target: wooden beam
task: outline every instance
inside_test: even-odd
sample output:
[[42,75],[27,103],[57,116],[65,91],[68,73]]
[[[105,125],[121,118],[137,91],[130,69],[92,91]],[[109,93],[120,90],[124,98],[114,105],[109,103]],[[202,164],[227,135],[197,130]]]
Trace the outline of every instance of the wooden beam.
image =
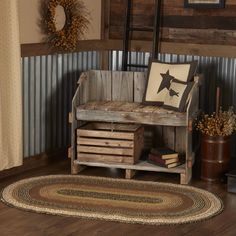
[[220,45],[200,44],[178,43],[164,42],[163,42],[161,44],[161,52],[164,53],[170,53],[186,55],[210,56],[221,57],[228,57],[235,58],[236,46],[226,45]]
[[[211,56],[222,57],[228,57],[235,58],[236,46],[228,45],[219,45],[201,44],[181,43],[165,42],[161,42],[161,53],[165,53],[187,55]],[[90,51],[99,51],[118,50],[122,50],[122,40],[86,40],[80,41],[77,48],[77,52]],[[50,55],[56,52],[51,51],[48,44],[21,44],[21,53],[22,57],[36,56],[45,55]],[[132,40],[131,43],[130,50],[138,52],[150,52],[152,47],[152,41],[148,41]]]

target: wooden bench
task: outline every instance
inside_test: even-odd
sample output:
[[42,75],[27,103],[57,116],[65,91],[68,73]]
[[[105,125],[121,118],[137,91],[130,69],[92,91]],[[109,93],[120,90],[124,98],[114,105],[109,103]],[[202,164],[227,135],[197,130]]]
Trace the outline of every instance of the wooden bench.
[[[180,174],[180,184],[188,184],[192,175],[192,167],[194,160],[194,154],[192,146],[192,128],[193,120],[196,116],[198,112],[199,96],[199,88],[198,77],[195,78],[195,83],[190,93],[188,100],[187,109],[185,113],[181,113],[155,106],[146,106],[141,103],[145,90],[145,86],[147,78],[147,73],[143,72],[94,71],[93,71],[89,71],[82,74],[78,83],[78,88],[74,96],[72,104],[72,147],[71,170],[72,174],[76,174],[86,166],[94,166],[120,168],[126,170],[126,178],[131,178],[136,170],[177,173]],[[186,163],[175,168],[168,169],[153,165],[145,161],[141,161],[135,165],[119,164],[113,164],[86,162],[80,162],[76,157],[76,130],[83,121],[133,123],[147,125],[153,125],[152,130],[155,130],[154,138],[155,143],[162,143],[180,153],[185,155],[186,159]]]

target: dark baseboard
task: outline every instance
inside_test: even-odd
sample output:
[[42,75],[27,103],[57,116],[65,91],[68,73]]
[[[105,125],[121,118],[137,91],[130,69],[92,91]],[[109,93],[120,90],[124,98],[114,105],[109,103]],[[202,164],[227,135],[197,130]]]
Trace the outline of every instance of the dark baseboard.
[[35,156],[29,157],[24,159],[23,164],[22,166],[16,167],[6,170],[0,171],[0,179],[1,179],[12,176],[14,175],[23,173],[23,172],[42,167],[46,166],[67,158],[67,148],[65,149],[61,149],[45,153],[40,154]]

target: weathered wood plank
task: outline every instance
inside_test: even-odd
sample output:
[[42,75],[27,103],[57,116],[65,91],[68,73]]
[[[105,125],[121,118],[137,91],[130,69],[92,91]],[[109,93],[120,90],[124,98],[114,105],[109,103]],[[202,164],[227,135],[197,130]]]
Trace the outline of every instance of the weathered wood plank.
[[134,137],[134,146],[135,148],[133,150],[134,159],[135,163],[140,159],[141,155],[144,145],[144,127],[141,127],[136,133]]
[[188,42],[195,43],[203,43],[207,38],[207,42],[211,44],[233,45],[235,45],[236,36],[235,34],[235,30],[221,30],[212,28],[204,29],[196,29],[176,28],[163,28],[162,31],[162,40],[164,41],[173,42],[177,42],[190,43]]
[[119,107],[118,108],[116,111],[132,112],[141,105],[138,103],[124,103]]
[[111,122],[132,123],[155,125],[187,126],[186,119],[186,117],[182,116],[177,117],[177,116],[163,115],[147,113],[127,112],[118,112],[120,111],[113,112],[107,111],[109,112],[99,111],[98,110],[94,111],[78,110],[77,115],[77,119],[87,121],[85,120],[92,121]]
[[96,109],[102,110],[107,109],[105,108],[109,107],[110,102],[108,101],[102,101],[100,102],[96,101],[92,101],[94,102],[89,102],[82,105],[79,107],[83,110],[98,110]]
[[[218,10],[212,9],[198,9],[184,8],[183,0],[179,0],[175,1],[163,1],[163,5],[162,7],[163,11],[162,26],[164,27],[162,30],[162,40],[171,40],[174,42],[183,42],[204,44],[206,41],[210,44],[214,43],[215,44],[235,45],[235,40],[233,40],[234,35],[234,31],[236,28],[235,20],[236,12],[236,5],[230,1],[226,1],[226,7]],[[108,25],[109,31],[109,36],[105,39],[122,39],[124,34],[123,25],[124,25],[125,1],[123,0],[110,0],[110,12],[106,13],[110,16]],[[148,1],[136,0],[132,7],[132,20],[131,24],[135,26],[143,26],[152,27],[154,20],[154,1]],[[132,39],[145,40],[152,40],[153,35],[150,33],[134,32],[132,35]],[[169,37],[165,36],[165,31],[169,31],[171,28]],[[180,29],[179,33],[173,32]]]
[[132,72],[122,72],[114,71],[116,72],[112,72],[112,101],[120,101],[133,102],[133,97],[134,91],[133,93],[134,83],[134,73]]
[[77,112],[77,120],[92,121],[111,122],[130,123],[147,124],[152,125],[156,125],[177,126],[187,126],[186,120],[186,116],[183,114],[181,114],[177,116],[173,114],[161,114],[137,112],[128,112],[112,111],[90,110],[82,110],[78,109]]
[[[185,141],[186,159],[185,169],[186,169],[185,179],[186,183],[189,183],[190,179],[191,181],[192,173],[192,166],[194,161],[194,157],[192,139],[192,128],[188,127],[188,128],[186,131]],[[197,83],[195,83],[190,93],[190,100],[187,109],[187,122],[192,125],[192,121],[195,117],[199,108],[199,84]]]
[[159,125],[180,126],[187,126],[186,119],[186,114],[184,113],[176,112],[153,106],[148,106],[142,105],[138,103],[131,103],[111,102],[105,103],[97,102],[93,102],[85,105],[79,106],[77,109],[77,119],[82,120],[98,121],[111,122],[122,122],[126,123],[131,122],[131,123],[152,124]]
[[89,90],[90,94],[90,100],[93,101],[110,101],[111,99],[111,82],[112,84],[111,79],[112,72],[111,71],[107,71],[94,70],[90,71],[89,72],[90,86]]
[[90,154],[90,153],[107,154],[114,155],[118,155],[133,156],[134,154],[134,150],[129,148],[123,148],[105,147],[99,147],[91,146],[79,145],[78,144],[77,149],[79,153],[79,154],[84,153]]
[[[204,16],[204,15],[200,17],[196,15],[191,16],[169,15],[165,15],[162,19],[162,27],[165,28],[185,28],[186,30],[191,29],[218,29],[222,31],[225,30],[234,30],[236,29],[235,22],[236,24],[235,16]],[[122,29],[122,22],[118,17],[117,19],[112,21],[110,24],[110,35],[117,35],[117,37],[122,38],[122,37],[123,33],[121,29]],[[152,26],[153,22],[151,22],[151,18],[150,15],[146,15],[145,17],[137,15],[133,18],[137,26],[144,25],[148,27]],[[118,32],[122,32],[122,36],[118,36]],[[114,32],[115,29],[117,29],[117,32]],[[139,35],[141,35],[140,32]]]
[[134,164],[134,160],[133,157],[127,156],[122,156],[124,155],[119,156],[98,154],[94,154],[78,153],[77,157],[79,161],[79,162],[96,163],[100,163],[101,166],[103,162],[104,163],[108,164],[113,163],[113,164],[117,163],[128,164]]
[[107,124],[109,123],[98,123],[94,122],[92,123],[93,129],[104,130],[117,131],[121,132],[119,131],[125,131],[134,132],[138,130],[141,126],[142,125],[132,124],[125,124],[113,123]]
[[141,127],[141,125],[135,124],[127,124],[113,123],[91,122],[93,123],[88,123],[84,125],[79,128],[81,130],[93,130],[100,131],[98,130],[113,132],[124,132],[122,131],[129,132],[134,132],[138,131]]
[[[200,18],[206,16],[216,17],[219,16],[225,17],[226,16],[236,16],[235,9],[236,5],[234,0],[227,0],[224,8],[219,10],[213,9],[195,9],[187,8],[189,9],[184,8],[183,0],[179,0],[171,1],[165,0],[162,5],[163,11],[163,16],[197,16]],[[132,6],[132,12],[134,16],[134,23],[139,24],[143,18],[143,22],[151,24],[154,22],[152,20],[154,16],[154,0],[145,1],[141,0],[135,0]],[[109,5],[110,9],[110,24],[115,24],[113,23],[124,21],[125,4],[125,0],[111,0]],[[150,14],[145,14],[147,12]],[[139,22],[136,21],[139,20]]]
[[108,111],[119,110],[119,107],[123,105],[125,102],[117,102],[119,101],[115,102],[111,101],[109,102],[106,104],[105,104],[102,106],[99,105],[99,109],[102,110]]
[[185,154],[186,148],[185,143],[186,145],[186,139],[185,141],[186,133],[186,127],[177,127],[175,128],[176,130],[175,147],[175,151],[182,155]]
[[[161,40],[163,42],[183,43],[200,44],[205,44],[206,42],[211,45],[230,45],[234,46],[236,45],[235,38],[236,38],[235,34],[235,30],[221,30],[213,28],[203,29],[198,29],[176,28],[162,28],[161,31],[162,31]],[[132,40],[136,40],[151,41],[153,36],[151,35],[153,34],[148,32],[144,34],[139,32],[136,32],[132,34]],[[121,35],[122,27],[111,27],[111,32],[110,39],[122,39]]]
[[138,163],[134,165],[118,164],[110,164],[94,162],[89,162],[75,161],[75,163],[79,163],[82,165],[91,166],[104,167],[113,168],[128,169],[133,170],[152,171],[160,172],[175,173],[185,173],[185,165],[183,165],[173,168],[165,168],[154,165],[149,163],[145,161],[141,161]]
[[89,77],[89,73],[87,72],[85,73],[83,73],[80,77],[78,82],[79,84],[79,94],[78,96],[80,104],[82,104],[87,103],[90,99],[89,83],[90,83]]
[[80,137],[95,137],[106,138],[117,139],[132,140],[134,139],[134,135],[133,133],[117,132],[98,131],[91,130],[77,130],[77,135]]
[[84,167],[79,165],[75,162],[76,158],[76,138],[77,140],[76,134],[76,130],[79,126],[81,122],[78,122],[77,118],[76,120],[76,109],[82,102],[86,102],[88,100],[87,91],[88,93],[87,89],[86,92],[83,96],[81,90],[84,85],[84,83],[87,83],[88,82],[88,78],[86,73],[82,73],[79,79],[78,83],[78,87],[74,95],[72,102],[71,125],[71,172],[72,174],[76,174],[80,172]]
[[[191,42],[186,43],[168,42],[162,41],[160,47],[160,53],[167,53],[185,55],[213,56],[222,57],[226,57],[235,58],[235,54],[236,46],[232,45],[224,45],[220,44],[214,45],[206,40],[202,43],[198,44]],[[114,39],[108,40],[88,40],[80,41],[79,44],[80,46],[79,51],[86,51],[89,47],[89,50],[97,51],[108,50],[122,50],[123,48],[122,40]],[[22,51],[22,57],[40,55],[50,55],[51,51],[47,50],[47,46],[44,44],[25,44],[21,45]],[[130,50],[138,52],[151,52],[152,48],[152,41],[135,40],[130,41]],[[85,47],[82,46],[85,45]]]
[[147,78],[147,73],[145,73],[135,72],[134,75],[134,102],[142,102],[144,93],[145,93]]
[[82,145],[100,146],[113,147],[123,147],[132,148],[134,147],[134,143],[131,141],[113,140],[107,139],[87,138],[83,138],[79,137],[81,138],[77,139],[77,144]]

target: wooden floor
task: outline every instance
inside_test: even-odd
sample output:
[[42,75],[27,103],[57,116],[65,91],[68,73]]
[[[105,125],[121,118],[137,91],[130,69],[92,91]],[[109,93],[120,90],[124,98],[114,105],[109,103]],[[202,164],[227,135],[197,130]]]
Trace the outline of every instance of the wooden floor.
[[[41,236],[56,235],[65,236],[63,235],[92,236],[98,235],[105,236],[134,236],[154,236],[158,235],[162,236],[195,235],[221,236],[236,235],[236,194],[226,193],[226,184],[208,184],[202,181],[194,180],[191,185],[206,189],[218,195],[223,201],[225,205],[225,209],[223,213],[209,220],[197,223],[172,226],[152,226],[133,224],[116,223],[97,220],[89,220],[70,217],[53,216],[49,215],[32,213],[23,211],[8,207],[0,202],[0,236]],[[47,167],[41,168],[19,175],[0,180],[0,188],[18,180],[28,177],[52,174],[66,174],[70,172],[70,167],[69,162],[65,161],[52,165]],[[92,168],[88,168],[80,174],[116,177],[124,177],[124,172],[116,169]],[[165,181],[178,182],[178,176],[172,174],[158,175],[155,173],[142,173],[137,174],[136,179],[140,179],[158,181]]]

